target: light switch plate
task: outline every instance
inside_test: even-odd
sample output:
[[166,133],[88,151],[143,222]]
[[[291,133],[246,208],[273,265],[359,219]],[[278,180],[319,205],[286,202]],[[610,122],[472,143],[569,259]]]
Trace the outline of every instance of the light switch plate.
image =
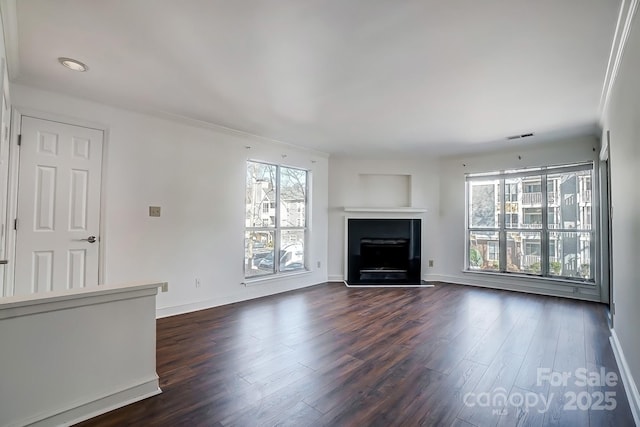
[[160,217],[161,215],[161,207],[157,206],[149,206],[149,216],[152,217]]

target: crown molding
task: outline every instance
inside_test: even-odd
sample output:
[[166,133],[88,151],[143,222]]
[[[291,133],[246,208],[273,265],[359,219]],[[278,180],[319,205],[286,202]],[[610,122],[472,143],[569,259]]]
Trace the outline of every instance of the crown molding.
[[[209,121],[189,117],[177,114],[159,110],[146,110],[144,109],[136,110],[129,107],[123,106],[118,107],[164,119],[169,120],[187,125],[216,131],[237,137],[241,137],[253,140],[278,145],[287,148],[308,153],[321,158],[328,159],[331,153],[321,151],[313,148],[309,148],[277,139],[264,136],[214,123]],[[96,102],[100,103],[100,101],[91,101]]]
[[622,0],[611,48],[606,72],[601,94],[599,109],[600,116],[606,111],[622,59],[624,51],[638,5],[639,0]]
[[0,15],[3,27],[7,67],[10,80],[12,80],[18,77],[20,70],[19,62],[18,41],[17,0],[0,0]]

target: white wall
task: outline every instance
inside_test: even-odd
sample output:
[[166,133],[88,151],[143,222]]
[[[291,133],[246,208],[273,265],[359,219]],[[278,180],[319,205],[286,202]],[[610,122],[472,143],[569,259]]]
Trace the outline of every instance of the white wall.
[[575,285],[564,285],[557,282],[553,283],[541,279],[507,278],[479,273],[463,273],[465,258],[465,173],[484,172],[539,166],[558,165],[591,160],[597,163],[600,143],[595,137],[583,137],[529,146],[523,141],[515,142],[512,149],[489,153],[444,158],[440,164],[440,196],[439,228],[442,239],[438,256],[440,262],[434,273],[440,275],[439,280],[457,283],[493,286],[506,289],[523,290],[546,294],[565,295],[587,299],[600,300],[599,289],[595,289],[591,286],[578,286],[579,294],[574,293]]
[[[640,164],[640,78],[638,72],[640,68],[640,17],[636,14],[628,40],[624,51],[624,55],[608,106],[603,117],[603,128],[610,131],[610,151],[612,218],[612,242],[613,246],[612,279],[613,286],[612,299],[615,304],[614,328],[628,365],[629,372],[637,383],[640,379],[640,334],[638,330],[640,323],[640,276],[638,267],[640,259],[640,194],[637,177]],[[636,390],[636,405],[640,406],[640,401]]]
[[[325,155],[229,131],[192,125],[141,114],[19,85],[12,85],[14,106],[19,110],[34,109],[78,119],[104,124],[108,129],[105,165],[105,213],[104,217],[105,283],[116,283],[144,280],[169,281],[169,292],[160,294],[157,301],[160,315],[209,307],[284,291],[324,282],[327,278],[327,181],[328,159]],[[268,281],[248,287],[243,286],[245,163],[248,158],[276,162],[308,169],[312,172],[311,244],[309,249],[311,273]],[[162,206],[162,217],[153,219],[147,215],[149,205]],[[200,288],[195,286],[196,277],[201,280]]]
[[[365,204],[369,207],[374,207],[375,199],[371,194],[362,195],[362,191],[370,191],[367,185],[362,186],[361,174],[382,175],[410,175],[410,197],[411,207],[428,209],[426,213],[415,216],[422,219],[422,275],[427,278],[433,268],[428,268],[428,260],[432,258],[438,266],[438,221],[439,179],[437,163],[434,159],[409,158],[381,159],[370,158],[336,157],[331,156],[329,164],[329,280],[340,281],[344,278],[344,207],[360,207]],[[383,199],[378,207],[389,207]],[[393,179],[390,183],[396,182],[403,183],[405,179]],[[383,192],[390,190],[382,188]]]

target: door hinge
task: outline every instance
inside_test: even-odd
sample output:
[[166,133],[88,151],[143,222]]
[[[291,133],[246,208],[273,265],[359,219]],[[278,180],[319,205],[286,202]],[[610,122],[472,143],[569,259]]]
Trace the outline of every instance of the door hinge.
[[22,141],[21,143],[22,136],[20,133],[18,136],[17,145],[20,146],[21,146],[21,145]]
[[615,315],[615,302],[612,302],[610,307],[610,311],[612,315]]
[[18,218],[14,219],[14,230],[17,230],[18,224],[18,219],[16,219]]

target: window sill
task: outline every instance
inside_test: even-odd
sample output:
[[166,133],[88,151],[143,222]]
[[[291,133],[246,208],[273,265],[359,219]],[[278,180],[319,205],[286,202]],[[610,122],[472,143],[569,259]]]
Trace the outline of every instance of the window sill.
[[246,287],[267,283],[299,276],[304,276],[313,272],[310,270],[306,269],[297,271],[283,273],[273,274],[252,278],[248,278],[240,283]]
[[595,281],[575,280],[564,278],[548,277],[533,275],[514,273],[506,273],[487,271],[479,271],[466,269],[461,271],[466,274],[472,274],[485,275],[506,278],[515,278],[536,281],[552,282],[553,283],[571,285],[569,286],[580,285],[590,287],[594,287],[598,285]]

